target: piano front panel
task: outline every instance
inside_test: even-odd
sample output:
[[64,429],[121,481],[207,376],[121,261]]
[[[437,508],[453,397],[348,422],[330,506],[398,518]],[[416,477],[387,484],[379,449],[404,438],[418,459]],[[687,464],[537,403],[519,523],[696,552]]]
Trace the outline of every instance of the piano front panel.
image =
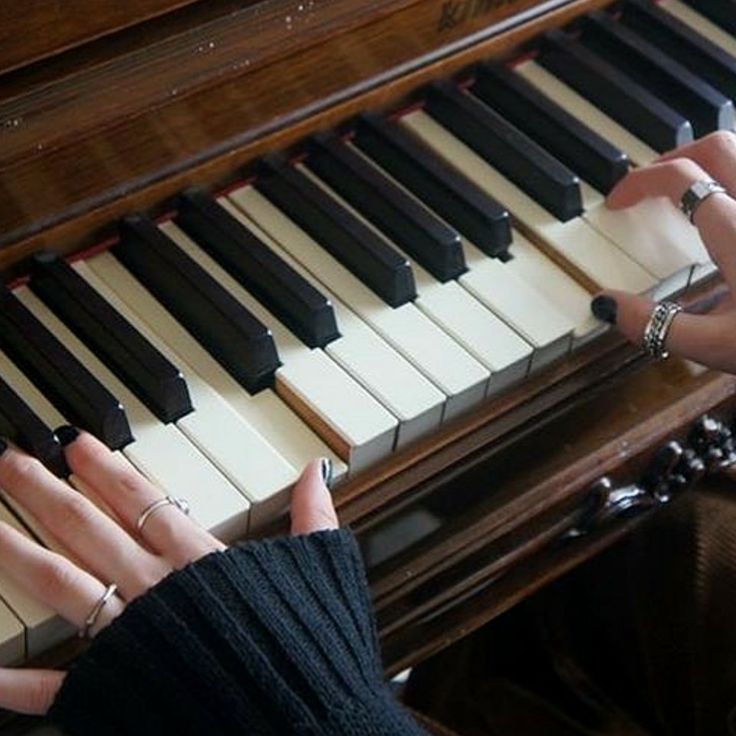
[[[163,240],[173,257],[171,269],[196,286],[212,277],[211,295],[228,315],[244,309],[271,330],[282,365],[272,365],[273,388],[246,385],[202,337],[208,326],[182,307],[183,287],[145,279],[149,246],[124,255],[127,241],[83,252],[73,269],[184,374],[197,410],[163,426],[137,391],[125,385],[23,285],[15,291],[21,301],[109,391],[123,395],[136,441],[124,450],[130,460],[167,488],[189,476],[196,515],[227,539],[252,531],[269,532],[285,506],[289,485],[308,458],[332,454],[338,481],[335,498],[343,522],[355,525],[366,555],[390,671],[409,665],[487,620],[626,531],[626,523],[582,531],[594,482],[607,473],[619,483],[637,482],[656,450],[673,438],[687,440],[690,426],[707,410],[731,423],[733,380],[677,361],[640,370],[643,356],[592,322],[583,307],[597,287],[614,285],[659,295],[688,291],[684,299],[696,307],[722,292],[695,282],[712,275],[712,268],[684,221],[673,220],[674,241],[687,230],[684,249],[666,262],[624,246],[633,226],[601,221],[601,193],[584,183],[580,211],[558,213],[503,173],[503,161],[488,161],[467,130],[432,104],[396,114],[389,125],[428,144],[433,167],[447,166],[508,208],[515,219],[510,244],[491,256],[464,236],[459,241],[468,269],[446,277],[425,271],[416,252],[390,260],[396,249],[358,199],[350,203],[311,166],[268,163],[268,178],[226,187],[207,228],[195,231],[185,209],[161,219],[146,237]],[[116,200],[109,189],[82,219],[54,225],[13,244],[3,251],[9,274],[25,268],[16,258],[45,242],[66,249],[80,231],[108,218],[176,191],[183,183],[227,179],[240,161],[320,127],[331,126],[370,104],[406,100],[410,85],[489,56],[490,40],[379,89],[365,93],[295,125],[136,192],[123,185]],[[244,281],[243,272],[206,244],[207,232],[238,245],[253,237],[282,262],[283,288],[315,289],[333,302],[340,335],[326,335],[321,346],[308,345],[286,303]],[[337,142],[420,211],[434,215],[426,193],[359,141]],[[498,369],[480,334],[493,325],[527,347]],[[404,269],[403,257],[415,276],[401,297],[370,280],[371,267]],[[2,375],[51,428],[59,421],[59,410],[24,388],[28,375]],[[568,302],[519,311],[519,292],[543,305],[551,279]],[[443,3],[459,26],[484,23],[469,10],[483,4]],[[543,22],[538,18],[501,36],[500,48],[531,35]],[[359,264],[336,244],[344,238],[376,259]],[[207,472],[214,476],[216,504],[196,495]],[[472,101],[460,87],[446,87],[442,105]],[[581,3],[564,3],[551,15],[558,21],[570,19]],[[645,150],[629,133],[622,145],[633,160]],[[8,651],[18,653],[17,622],[9,619]],[[328,251],[321,246],[328,225],[336,241]],[[166,463],[188,448],[196,460]],[[36,211],[19,227],[37,228]],[[499,390],[492,388],[495,373],[507,377]],[[1,175],[20,172],[21,157]],[[538,320],[540,310],[560,321]],[[473,324],[462,322],[463,313],[473,312]],[[5,233],[15,232],[12,212]]]

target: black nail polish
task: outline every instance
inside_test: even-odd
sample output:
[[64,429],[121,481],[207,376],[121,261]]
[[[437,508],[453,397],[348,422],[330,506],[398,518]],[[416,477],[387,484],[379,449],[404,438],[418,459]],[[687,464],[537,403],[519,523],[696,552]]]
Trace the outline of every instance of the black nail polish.
[[617,303],[611,296],[602,295],[594,298],[591,303],[591,311],[597,318],[615,326],[617,318]]
[[69,425],[63,425],[55,430],[55,433],[62,447],[66,447],[79,437],[79,431],[76,427]]
[[321,471],[323,480],[328,489],[331,487],[332,479],[333,468],[331,460],[328,458],[322,458],[321,463]]

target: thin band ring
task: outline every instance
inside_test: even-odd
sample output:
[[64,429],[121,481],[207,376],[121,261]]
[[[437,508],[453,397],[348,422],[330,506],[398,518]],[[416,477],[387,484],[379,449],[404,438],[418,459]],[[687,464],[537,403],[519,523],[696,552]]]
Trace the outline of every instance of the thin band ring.
[[656,305],[645,328],[643,338],[643,347],[646,353],[656,359],[666,359],[669,354],[665,346],[669,331],[675,318],[683,309],[678,303],[663,301]]
[[88,639],[92,628],[93,628],[101,612],[110,599],[116,594],[118,587],[116,583],[109,584],[103,594],[95,604],[84,622],[83,627],[78,631],[78,636],[83,639]]
[[136,530],[141,533],[145,524],[154,513],[168,505],[172,505],[187,516],[190,512],[190,508],[188,502],[183,498],[179,498],[168,495],[152,503],[141,512],[136,522]]

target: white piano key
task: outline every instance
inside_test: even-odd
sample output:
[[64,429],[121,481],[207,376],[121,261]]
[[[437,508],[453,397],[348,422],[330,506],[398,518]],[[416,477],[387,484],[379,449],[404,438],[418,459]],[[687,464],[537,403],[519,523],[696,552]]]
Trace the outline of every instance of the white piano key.
[[412,304],[406,304],[398,308],[390,308],[297,226],[252,187],[245,187],[231,192],[230,198],[244,213],[275,240],[313,275],[375,329],[391,345],[448,396],[445,418],[455,416],[480,402],[485,394],[490,376],[490,372]]
[[[692,271],[698,268],[696,280],[707,273],[714,273],[716,269],[698,232],[678,208],[667,197],[654,197],[648,198],[631,207],[614,211],[606,208],[603,196],[583,185],[586,192],[586,210],[584,217],[586,221],[641,263],[652,273],[659,276],[664,285],[667,280],[666,274],[678,263],[683,271],[689,268],[690,274],[687,285],[693,281]],[[665,287],[657,290],[657,297],[671,296],[674,292],[667,293]]]
[[608,327],[593,316],[590,309],[592,294],[585,289],[555,264],[517,231],[514,231],[512,244],[510,251],[513,257],[505,266],[543,294],[575,325],[573,336],[573,349],[605,331]]
[[680,291],[687,286],[691,268],[676,270],[665,283],[654,276],[591,226],[581,216],[563,223],[519,189],[454,136],[423,112],[417,111],[401,119],[403,124],[465,175],[507,207],[514,217],[600,288],[620,289],[637,292],[650,292],[665,285],[669,293]]
[[[347,474],[347,466],[330,449],[299,417],[294,414],[272,390],[265,389],[252,396],[193,339],[183,341],[185,345],[191,345],[191,349],[180,352],[174,351],[173,363],[180,359],[206,381],[207,385],[223,398],[243,419],[250,426],[294,468],[299,471],[317,457],[327,457],[333,462],[333,479],[336,483]],[[76,269],[100,291],[105,288],[107,301],[119,300],[97,281],[93,281],[94,275],[81,264]],[[123,305],[131,322],[137,319],[127,306]],[[138,322],[140,332],[152,332],[151,328]]]
[[23,625],[6,604],[0,602],[0,666],[11,666],[20,664],[24,661],[25,655],[25,631]]
[[[283,365],[278,370],[276,387],[279,394],[349,465],[352,472],[361,469],[392,452],[397,420],[320,351],[311,351],[292,335],[252,298],[245,297],[243,301],[251,312],[268,325],[272,331]],[[87,262],[104,280],[147,327],[147,331],[160,349],[170,355],[178,356],[179,363],[187,362],[188,357],[206,367],[201,346],[111,254],[102,254]],[[168,235],[175,235],[177,244],[192,257],[201,252],[183,232],[169,228]],[[255,527],[264,521],[255,507],[250,524]]]
[[[532,297],[537,304],[541,298],[546,300],[545,309],[560,313],[573,326],[573,346],[577,346],[603,331],[604,327],[591,315],[589,306],[591,294],[587,291],[537,248],[515,231],[509,253],[517,255],[516,243],[520,243],[526,257],[522,259],[513,258],[502,266],[512,272],[511,277],[515,283],[519,280],[526,282],[520,287],[525,293],[530,287],[537,293]],[[518,359],[519,339],[514,331],[506,329],[492,337],[496,352],[496,359],[502,365],[512,366]],[[477,281],[482,285],[487,261],[491,258],[461,235],[461,241],[468,272],[480,271]],[[496,303],[492,289],[481,288],[484,303],[510,324],[518,320],[523,324],[529,317],[524,310],[518,315],[513,312],[505,318],[503,302]],[[351,146],[355,152],[378,169],[398,187],[422,206],[432,211],[409,190],[357,148]],[[497,373],[492,376],[490,390],[505,386]],[[537,356],[534,361],[535,368],[547,362],[542,356]],[[459,277],[458,282],[463,285],[466,274]],[[435,218],[440,216],[433,212]]]
[[[238,415],[210,385],[207,375],[203,375],[183,357],[168,348],[142,314],[148,304],[138,293],[133,297],[141,312],[134,310],[127,298],[135,278],[108,253],[75,265],[79,274],[85,279],[182,371],[188,386],[195,411],[176,421],[176,425],[191,441],[249,502],[249,530],[254,529],[283,512],[288,506],[289,490],[299,473],[251,424]],[[155,301],[141,285],[140,289],[151,301]]]
[[640,166],[650,163],[658,157],[658,153],[570,87],[533,60],[517,65],[514,70],[534,85],[548,97],[569,113],[585,123],[612,144],[627,153],[632,162]]
[[[380,404],[344,371],[322,351],[309,349],[291,333],[191,239],[173,223],[169,223],[161,227],[177,245],[254,314],[271,328],[283,366],[276,371],[277,389],[304,419],[336,449],[338,455],[349,462],[351,473],[359,472],[391,452],[395,444],[398,424],[397,418]],[[346,399],[346,404],[337,404],[333,398],[342,391]]]
[[659,7],[668,12],[699,33],[704,37],[731,55],[736,57],[736,39],[711,21],[684,3],[679,0],[660,0]]
[[[0,374],[5,382],[15,391],[47,426],[53,429],[68,423],[67,419],[48,400],[4,352],[0,350]],[[45,546],[56,551],[62,551],[57,542],[35,519],[32,515],[13,499],[2,491],[0,492],[3,502],[21,518],[25,524]]]
[[[214,444],[218,437],[232,439],[232,433],[241,431],[247,439],[247,433],[222,410],[213,405],[213,414],[207,417],[207,391],[199,391],[181,364],[196,410],[185,418],[190,420],[200,414],[191,434],[198,434],[193,440],[200,444],[196,446],[186,439],[175,425],[164,425],[71,333],[35,295],[23,286],[14,293],[34,314],[124,405],[135,440],[123,449],[123,453],[139,470],[170,494],[185,497],[190,505],[193,517],[204,526],[228,541],[243,536],[248,531],[249,498],[259,503],[274,494],[274,489],[263,490],[263,479],[258,473],[271,470],[266,462],[259,468],[263,455],[270,449],[261,442],[250,448],[250,452],[262,454],[249,459],[250,465],[243,462],[242,457],[249,449],[246,441]],[[281,491],[290,479],[282,477],[275,479]],[[239,452],[241,461],[236,465],[230,459]],[[225,467],[216,470],[218,463]],[[203,455],[197,447],[208,455]]]
[[[396,446],[400,448],[436,428],[442,420],[446,396],[382,339],[323,284],[318,283],[315,278],[276,243],[271,237],[252,222],[230,201],[225,197],[218,199],[218,203],[240,222],[251,230],[281,258],[306,279],[312,282],[330,299],[337,318],[340,338],[332,341],[325,347],[325,352],[346,370],[399,420],[399,425]],[[215,264],[210,262],[206,267],[215,275],[219,282],[237,295],[241,287]]]
[[23,399],[31,410],[52,430],[68,423],[66,419],[58,410],[11,360],[4,351],[0,350],[0,374],[5,382]]
[[[74,627],[48,607],[31,596],[5,572],[0,569],[0,600],[13,611],[25,629],[25,640],[26,654],[28,658],[36,657],[45,651],[71,637],[75,632]],[[0,520],[29,537],[29,533],[5,505],[0,504]]]
[[[404,256],[411,265],[415,279],[417,294],[414,304],[492,372],[488,390],[506,386],[525,375],[530,366],[530,344],[535,349],[534,360],[541,360],[542,356],[550,360],[565,354],[569,346],[572,326],[561,322],[553,308],[543,331],[536,331],[533,337],[525,335],[527,342],[514,333],[503,320],[454,281],[441,283],[369,221],[360,214],[333,189],[305,167],[300,167],[303,173],[328,193],[343,207]],[[509,361],[509,349],[513,350],[513,358]],[[504,371],[510,372],[511,376],[502,375]],[[504,318],[503,312],[499,312],[500,317]]]
[[333,446],[340,455],[348,461],[351,473],[361,472],[390,454],[393,449],[398,426],[398,420],[372,397],[324,352],[317,350],[296,353],[289,356],[288,362],[277,374],[282,391],[299,402],[308,415],[304,418],[314,427],[322,426],[326,436],[333,435]]
[[[611,211],[605,207],[603,196],[588,185],[582,184],[585,209],[584,219],[660,280],[660,286],[653,295],[657,298],[671,296],[691,284],[702,280],[715,273],[716,269],[697,232],[680,212],[666,198],[651,198],[625,210]],[[526,62],[515,69],[557,103],[622,150],[638,165],[646,165],[659,156],[635,136],[617,124],[542,67],[533,62]],[[667,274],[679,264],[683,270],[690,266],[689,280],[675,278],[668,282]]]
[[[53,429],[69,423],[67,419],[41,393],[28,379],[24,373],[8,358],[6,354],[0,351],[0,374],[5,382],[15,391],[47,426]],[[4,499],[7,504],[45,546],[56,551],[63,551],[54,538],[42,527],[37,523],[35,519],[10,497],[5,494]],[[83,494],[88,495],[86,486],[73,474],[67,481]],[[126,462],[130,462],[121,451],[115,452]],[[103,506],[100,498],[94,498],[95,502]]]

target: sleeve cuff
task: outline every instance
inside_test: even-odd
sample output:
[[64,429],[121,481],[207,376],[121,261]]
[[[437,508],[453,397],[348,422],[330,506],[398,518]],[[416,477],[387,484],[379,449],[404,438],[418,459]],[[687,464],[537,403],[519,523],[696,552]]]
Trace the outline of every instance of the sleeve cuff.
[[353,535],[347,529],[247,543],[210,555],[171,575],[134,602],[93,641],[89,649],[72,665],[49,715],[71,734],[252,734],[390,735],[423,733],[411,718],[397,706],[383,684],[378,646],[362,560]]

